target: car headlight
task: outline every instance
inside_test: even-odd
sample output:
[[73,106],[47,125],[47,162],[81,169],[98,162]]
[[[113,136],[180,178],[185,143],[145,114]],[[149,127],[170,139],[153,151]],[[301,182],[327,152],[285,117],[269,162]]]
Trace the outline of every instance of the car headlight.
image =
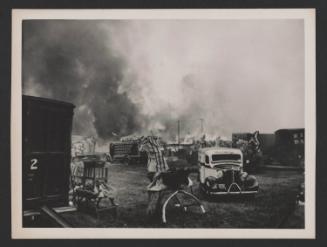
[[224,177],[223,176],[223,171],[221,170],[217,170],[217,175],[216,173],[217,179]]

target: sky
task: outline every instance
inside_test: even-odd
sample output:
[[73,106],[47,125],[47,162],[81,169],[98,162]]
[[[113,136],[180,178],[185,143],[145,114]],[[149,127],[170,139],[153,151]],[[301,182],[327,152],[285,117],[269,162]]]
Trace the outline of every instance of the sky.
[[204,129],[208,136],[229,136],[234,132],[253,132],[257,130],[264,133],[271,133],[281,128],[304,128],[304,25],[303,20],[290,20],[108,20],[102,21],[78,20],[74,21],[62,20],[29,20],[23,22],[23,94],[52,98],[71,102],[76,105],[74,118],[73,133],[81,135],[93,135],[105,140],[118,136],[153,133],[170,138],[176,135],[177,121],[180,121],[182,135],[197,134],[201,131],[201,119],[203,119]]

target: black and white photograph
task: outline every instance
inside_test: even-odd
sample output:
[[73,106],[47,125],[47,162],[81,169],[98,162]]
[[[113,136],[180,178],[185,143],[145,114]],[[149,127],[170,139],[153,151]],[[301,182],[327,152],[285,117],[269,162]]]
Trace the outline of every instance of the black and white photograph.
[[[314,45],[315,13],[313,9],[283,10],[193,10],[13,10],[13,45],[12,104],[16,127],[12,127],[12,163],[12,211],[13,233],[15,238],[111,238],[115,237],[178,238],[248,238],[313,238],[315,221],[315,52]],[[89,228],[93,230],[83,236]]]

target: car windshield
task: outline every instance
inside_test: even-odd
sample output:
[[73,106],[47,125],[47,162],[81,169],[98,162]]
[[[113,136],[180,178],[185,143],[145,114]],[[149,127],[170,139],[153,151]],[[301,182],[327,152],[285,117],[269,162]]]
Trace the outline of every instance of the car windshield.
[[216,154],[212,155],[212,161],[215,162],[224,160],[225,162],[225,160],[234,161],[240,161],[241,157],[241,155],[237,154]]

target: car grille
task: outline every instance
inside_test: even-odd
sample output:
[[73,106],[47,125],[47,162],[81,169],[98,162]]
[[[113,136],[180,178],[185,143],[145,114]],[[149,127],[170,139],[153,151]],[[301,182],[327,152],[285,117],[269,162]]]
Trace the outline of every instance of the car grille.
[[[240,175],[240,171],[232,170],[226,170],[228,171],[224,171],[224,178],[223,176],[224,182],[227,188],[233,183],[235,183],[239,185],[241,184],[240,178],[239,173]],[[237,187],[235,186],[233,186],[230,188],[234,190],[234,187]],[[239,190],[238,188],[237,191]]]

